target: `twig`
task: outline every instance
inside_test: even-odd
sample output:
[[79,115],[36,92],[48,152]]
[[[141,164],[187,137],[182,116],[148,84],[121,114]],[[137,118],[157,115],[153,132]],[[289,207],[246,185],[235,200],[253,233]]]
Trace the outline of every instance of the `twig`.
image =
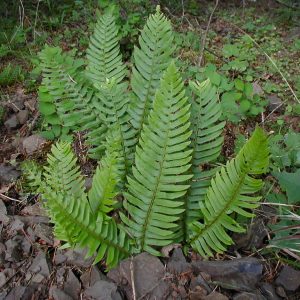
[[15,199],[7,196],[1,193],[0,194],[0,199],[1,197],[4,201],[5,200],[13,201],[21,203],[24,201],[16,199]]
[[288,8],[293,9],[297,9],[298,7],[297,6],[293,6],[289,5],[286,3],[282,2],[279,0],[273,0],[276,2]]
[[297,260],[300,261],[300,256],[299,256],[293,252],[288,249],[284,248],[283,250],[282,248],[283,251]]
[[135,282],[134,279],[134,272],[133,259],[131,256],[130,264],[130,268],[131,280],[133,295],[133,300],[136,300],[137,299],[136,296]]
[[24,6],[22,0],[19,0],[21,7],[19,5],[19,14],[20,22],[20,26],[23,30],[24,22],[25,13]]
[[198,62],[198,66],[201,67],[202,62],[203,58],[204,50],[206,42],[207,36],[212,19],[214,13],[217,8],[219,1],[220,0],[216,0],[215,5],[210,15],[205,32],[204,33],[202,41],[201,48],[200,56]]
[[37,20],[38,12],[40,1],[41,0],[38,0],[37,6],[36,8],[35,17],[33,31],[33,36],[35,42],[36,34],[36,30]]
[[17,268],[16,272],[9,277],[1,286],[0,284],[0,288],[3,288],[8,282],[9,284],[9,281],[17,275],[21,269],[21,267],[25,264],[26,260],[24,260],[21,265]]

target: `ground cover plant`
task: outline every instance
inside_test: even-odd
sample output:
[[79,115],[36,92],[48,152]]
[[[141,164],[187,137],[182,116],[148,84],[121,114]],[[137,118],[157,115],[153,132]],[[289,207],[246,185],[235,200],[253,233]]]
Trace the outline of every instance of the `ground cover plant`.
[[294,1],[231,1],[140,1],[67,0],[63,2],[30,0],[5,3],[0,14],[0,177],[0,297],[51,299],[70,297],[74,299],[114,298],[127,299],[178,299],[212,297],[264,297],[268,299],[298,297],[299,291],[299,179],[299,47],[299,11]]
[[[213,251],[222,252],[233,242],[225,231],[242,232],[243,228],[232,217],[233,212],[246,217],[253,217],[251,209],[257,208],[260,197],[254,196],[262,187],[262,180],[255,177],[267,171],[269,153],[266,136],[259,126],[235,158],[219,169],[213,168],[208,171],[200,171],[201,165],[213,163],[220,154],[223,139],[221,134],[225,123],[220,120],[221,106],[217,99],[216,90],[208,80],[201,83],[189,82],[195,98],[188,100],[180,74],[171,56],[173,37],[170,21],[165,18],[158,7],[157,12],[149,17],[139,39],[139,46],[134,49],[134,66],[130,82],[133,94],[126,91],[127,84],[123,82],[126,72],[120,56],[117,30],[113,16],[109,13],[99,17],[87,51],[86,77],[91,84],[80,83],[77,64],[64,56],[59,49],[46,48],[41,56],[44,61],[44,74],[43,87],[46,91],[42,97],[42,110],[47,118],[54,111],[68,124],[72,122],[76,128],[89,131],[90,123],[97,129],[96,149],[105,149],[106,154],[94,176],[92,189],[86,194],[84,190],[84,181],[78,169],[70,144],[59,143],[52,147],[52,154],[48,156],[48,166],[40,173],[32,164],[26,169],[32,185],[38,187],[56,229],[57,236],[72,246],[88,246],[90,256],[97,252],[96,263],[105,257],[108,267],[116,265],[119,260],[136,252],[147,251],[154,255],[160,255],[159,248],[177,242],[185,241],[203,256],[213,256]],[[122,225],[117,224],[108,213],[121,204],[120,215]],[[122,193],[125,199],[119,204],[115,203],[116,195]],[[107,138],[101,137],[99,127]]]

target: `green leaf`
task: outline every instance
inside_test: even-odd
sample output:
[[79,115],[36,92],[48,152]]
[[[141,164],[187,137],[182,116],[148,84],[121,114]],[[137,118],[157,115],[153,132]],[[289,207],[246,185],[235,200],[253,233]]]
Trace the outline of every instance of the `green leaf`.
[[242,91],[244,90],[244,86],[245,86],[243,81],[242,80],[237,78],[238,79],[235,79],[234,83],[237,90]]
[[251,105],[250,101],[249,101],[245,99],[241,101],[240,104],[240,108],[243,113],[247,112],[250,108],[251,106]]
[[288,201],[291,205],[292,204],[300,203],[300,192],[299,194],[300,188],[300,169],[299,169],[294,173],[289,173],[285,171],[283,172],[278,172],[273,174],[279,181],[280,185],[284,191],[286,191],[288,197]]
[[[56,108],[55,105],[49,102],[40,102],[39,105],[39,109],[42,114],[46,116],[48,116],[56,112]],[[47,118],[48,120],[48,117]]]

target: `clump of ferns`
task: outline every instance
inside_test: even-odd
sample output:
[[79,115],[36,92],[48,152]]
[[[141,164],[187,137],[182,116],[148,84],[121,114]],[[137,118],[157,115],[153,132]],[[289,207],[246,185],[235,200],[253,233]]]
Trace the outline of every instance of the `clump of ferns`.
[[[95,255],[95,264],[104,258],[109,268],[115,266],[121,259],[142,251],[161,256],[160,247],[179,242],[191,247],[204,257],[212,256],[215,252],[222,253],[232,242],[229,232],[243,232],[244,228],[236,221],[235,216],[253,217],[253,209],[258,207],[260,198],[258,194],[264,183],[258,177],[268,169],[269,152],[267,138],[262,129],[258,127],[236,157],[222,166],[215,165],[223,143],[222,131],[225,125],[220,119],[222,113],[216,89],[208,80],[200,83],[192,81],[185,87],[172,56],[174,51],[173,33],[169,20],[157,9],[156,13],[150,16],[139,37],[139,46],[134,47],[133,64],[129,83],[126,79],[126,68],[120,55],[118,33],[113,16],[108,14],[99,17],[87,51],[87,67],[80,73],[76,67],[80,65],[56,48],[46,47],[40,55],[43,61],[44,75],[42,89],[51,110],[65,126],[73,125],[78,130],[87,130],[86,138],[90,148],[90,156],[101,161],[94,174],[92,189],[86,192],[83,177],[69,143],[60,141],[54,144],[48,158],[48,164],[42,170],[32,162],[23,168],[31,184],[42,196],[49,215],[55,226],[55,235],[68,246],[89,248],[88,255]],[[192,97],[186,97],[186,88],[192,89]],[[120,193],[124,197],[121,203],[115,200]],[[115,219],[111,213],[116,210],[120,218]]]

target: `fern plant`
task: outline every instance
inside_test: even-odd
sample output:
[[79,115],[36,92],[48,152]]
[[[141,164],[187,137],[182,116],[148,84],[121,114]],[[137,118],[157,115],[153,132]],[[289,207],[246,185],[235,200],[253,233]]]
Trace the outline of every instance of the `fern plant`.
[[[69,245],[89,248],[89,255],[95,255],[95,263],[105,257],[108,267],[113,267],[121,258],[144,251],[160,256],[160,247],[176,242],[182,242],[196,250],[204,257],[212,256],[214,252],[223,252],[232,242],[229,232],[240,232],[245,229],[234,220],[237,215],[252,217],[253,211],[259,204],[259,191],[264,183],[257,177],[267,171],[269,152],[266,134],[258,127],[236,157],[223,166],[216,164],[223,142],[222,132],[225,125],[220,119],[222,112],[216,89],[209,81],[189,83],[189,87],[185,87],[175,61],[171,57],[173,49],[173,36],[170,23],[158,9],[155,14],[149,17],[139,40],[139,47],[135,47],[133,56],[134,66],[128,84],[119,50],[117,30],[112,15],[100,16],[90,44],[87,59],[88,63],[84,71],[77,72],[76,64],[54,63],[49,67],[45,59],[44,85],[47,89],[58,114],[65,123],[73,126],[77,130],[85,130],[91,157],[101,159],[95,173],[91,190],[85,191],[82,177],[69,143],[59,142],[53,146],[48,158],[48,165],[41,171],[35,166],[25,167],[25,171],[33,187],[41,193],[58,237]],[[73,104],[66,110],[60,109],[66,99]],[[186,96],[186,88],[192,89],[191,97]]]

